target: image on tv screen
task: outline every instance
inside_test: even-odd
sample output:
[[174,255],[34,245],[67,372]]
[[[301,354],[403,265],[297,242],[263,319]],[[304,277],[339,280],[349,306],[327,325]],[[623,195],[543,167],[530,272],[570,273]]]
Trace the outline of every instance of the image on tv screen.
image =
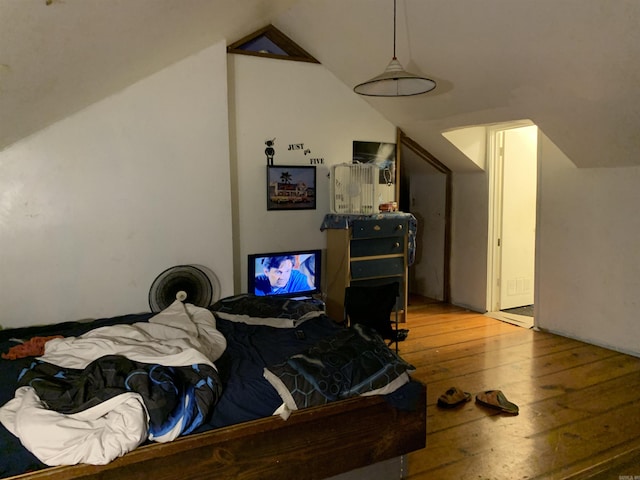
[[279,295],[293,296],[298,295],[307,295],[319,291],[319,281],[320,251],[305,251],[303,252],[283,252],[279,253],[250,255],[249,262],[249,292],[258,296]]

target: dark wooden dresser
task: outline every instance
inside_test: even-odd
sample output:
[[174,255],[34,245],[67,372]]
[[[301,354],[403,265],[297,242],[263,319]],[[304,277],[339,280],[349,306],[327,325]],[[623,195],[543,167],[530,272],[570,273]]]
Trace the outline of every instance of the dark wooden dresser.
[[407,308],[407,279],[410,256],[409,239],[411,230],[416,228],[413,215],[393,212],[368,216],[356,215],[345,215],[343,220],[339,214],[331,216],[331,225],[325,218],[325,225],[327,236],[327,255],[325,279],[326,283],[326,306],[328,315],[338,321],[344,318],[344,296],[346,287],[352,285],[379,285],[398,281],[400,285],[400,294],[397,306],[402,322]]

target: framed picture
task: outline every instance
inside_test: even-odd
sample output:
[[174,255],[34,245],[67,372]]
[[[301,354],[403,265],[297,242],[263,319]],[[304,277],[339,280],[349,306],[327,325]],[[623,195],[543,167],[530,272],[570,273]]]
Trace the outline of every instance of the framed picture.
[[396,183],[396,144],[392,143],[353,141],[353,163],[371,163],[376,165],[379,170],[379,184],[391,185]]
[[316,209],[316,166],[279,166],[271,165],[267,167],[267,210],[295,210]]

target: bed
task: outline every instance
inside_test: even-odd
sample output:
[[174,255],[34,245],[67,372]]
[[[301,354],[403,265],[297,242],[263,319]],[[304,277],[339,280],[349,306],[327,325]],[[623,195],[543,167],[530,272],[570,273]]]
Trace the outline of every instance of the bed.
[[[381,349],[375,334],[367,330],[341,326],[326,316],[321,303],[311,299],[299,300],[241,295],[222,299],[207,310],[177,301],[161,314],[145,313],[98,320],[0,331],[0,352],[18,352],[16,338],[29,343],[33,339],[59,336],[48,341],[44,356],[0,360],[0,399],[2,423],[0,430],[0,478],[41,479],[198,478],[295,478],[304,469],[306,478],[325,478],[424,448],[426,441],[426,387],[410,379],[411,367],[387,347]],[[158,376],[140,368],[140,364],[177,370],[177,363],[192,364],[189,375],[200,374],[186,387],[164,389],[191,393],[171,399],[181,407],[179,416],[171,409],[170,422],[158,421],[159,429],[150,437],[154,409],[144,407],[148,429],[133,446],[94,462],[96,448],[83,438],[78,446],[65,447],[68,437],[59,442],[44,441],[44,433],[20,436],[24,432],[45,432],[39,424],[18,427],[17,417],[36,422],[29,409],[21,416],[18,392],[42,392],[43,397],[59,378],[86,385],[76,377],[99,363],[103,372],[101,361],[112,358],[93,351],[96,336],[101,344],[116,331],[120,338],[131,337],[130,328],[167,336],[171,351],[162,351],[159,363],[152,357],[131,355],[127,345],[114,353],[134,366],[127,379]],[[64,407],[62,424],[128,395],[114,394],[105,399],[99,394],[82,398],[83,406]],[[207,360],[185,354],[171,329],[179,327],[197,333],[200,343],[196,351],[206,353]],[[87,451],[80,464],[66,465],[65,455],[78,455],[83,449]],[[182,327],[180,318],[194,319],[196,325]],[[49,398],[54,405],[58,398],[55,390]],[[188,337],[188,351],[196,342]],[[132,397],[145,397],[136,390]],[[61,371],[49,370],[52,364]]]

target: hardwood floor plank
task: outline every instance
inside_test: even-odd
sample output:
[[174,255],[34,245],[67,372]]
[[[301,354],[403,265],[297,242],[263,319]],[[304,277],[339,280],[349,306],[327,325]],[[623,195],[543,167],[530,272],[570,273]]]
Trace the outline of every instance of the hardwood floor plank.
[[[450,358],[456,356],[475,355],[479,352],[489,352],[516,345],[529,345],[534,342],[538,350],[543,345],[550,344],[554,349],[571,348],[579,344],[574,341],[562,338],[561,340],[548,334],[533,335],[534,332],[511,326],[504,330],[498,330],[492,335],[487,335],[485,330],[480,338],[472,338],[462,341],[459,334],[455,336],[452,334],[435,341],[437,348],[432,349],[428,352],[421,350],[406,351],[403,344],[400,348],[404,355],[408,355],[414,352],[428,360],[432,359],[435,353]],[[412,342],[414,347],[422,342],[413,338]]]
[[[581,479],[596,475],[603,480],[608,471],[628,472],[636,460],[640,462],[640,359],[552,334],[525,329],[461,309],[428,304],[424,308],[414,305],[409,308],[406,325],[411,330],[408,339],[400,345],[400,355],[416,367],[414,377],[427,384],[427,448],[408,455],[408,479],[466,478],[479,479]],[[474,394],[485,389],[502,389],[509,399],[520,406],[520,415],[511,416],[469,402],[454,410],[436,407],[437,397],[453,384]],[[639,466],[633,475],[640,475]]]
[[[467,422],[459,428],[452,428],[435,433],[428,432],[426,455],[419,455],[417,462],[409,455],[410,474],[429,474],[436,478],[447,478],[454,468],[463,468],[467,479],[470,472],[474,474],[492,475],[496,478],[528,478],[550,474],[554,478],[560,478],[573,470],[581,469],[580,463],[588,460],[601,451],[637,438],[640,418],[632,413],[637,412],[637,405],[627,403],[610,408],[602,414],[592,415],[587,411],[562,409],[555,415],[546,410],[529,410],[516,417],[508,417],[484,411],[485,418],[478,418],[472,422]],[[554,425],[550,430],[537,431],[539,424],[539,416],[542,411]],[[466,464],[470,457],[480,461],[481,470],[475,465]],[[492,466],[489,470],[485,465],[490,460]]]
[[[410,329],[408,341],[402,342],[400,349],[405,355],[414,351],[423,352],[427,350],[442,348],[445,346],[464,344],[467,340],[461,336],[460,331],[455,331],[436,335],[422,336],[418,336],[412,327]],[[484,327],[469,329],[465,329],[468,338],[477,339],[488,339],[505,335],[513,335],[522,336],[523,332],[512,331],[512,328],[521,328],[517,327],[509,326],[503,322],[495,321],[495,325]]]

